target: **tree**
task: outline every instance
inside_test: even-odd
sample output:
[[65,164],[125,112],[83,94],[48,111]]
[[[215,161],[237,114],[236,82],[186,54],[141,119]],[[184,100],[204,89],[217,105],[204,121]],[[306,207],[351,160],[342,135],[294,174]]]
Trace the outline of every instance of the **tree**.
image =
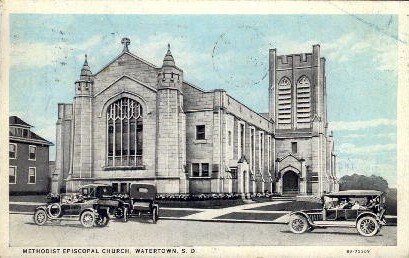
[[368,177],[369,176],[354,174],[352,175],[346,175],[340,178],[339,182],[340,190],[377,190],[385,192],[388,188],[388,183],[383,177],[379,176],[372,175]]

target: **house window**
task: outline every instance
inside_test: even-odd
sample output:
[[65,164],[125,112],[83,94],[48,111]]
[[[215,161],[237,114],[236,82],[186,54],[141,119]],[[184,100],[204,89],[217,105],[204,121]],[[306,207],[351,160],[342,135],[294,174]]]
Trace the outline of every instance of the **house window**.
[[205,140],[205,125],[197,125],[196,128],[196,139],[199,140]]
[[107,109],[107,166],[142,166],[143,134],[143,119],[142,115],[143,113],[142,106],[137,102],[128,98],[121,98],[110,105]]
[[198,163],[192,163],[192,176],[195,177],[199,177],[200,175],[200,164]]
[[36,168],[34,167],[29,167],[28,180],[28,184],[35,184],[36,182]]
[[291,145],[292,153],[295,153],[293,154],[297,153],[297,142],[292,142]]
[[9,144],[9,158],[12,159],[16,159],[17,155],[17,144]]
[[195,177],[209,177],[209,163],[192,163],[192,176]]
[[228,131],[228,145],[231,146],[232,142],[232,132],[230,131]]
[[9,168],[9,184],[16,184],[16,173],[17,167],[11,166]]
[[30,145],[29,148],[29,160],[36,160],[36,146],[34,146]]
[[23,136],[24,138],[28,138],[28,129],[23,129]]

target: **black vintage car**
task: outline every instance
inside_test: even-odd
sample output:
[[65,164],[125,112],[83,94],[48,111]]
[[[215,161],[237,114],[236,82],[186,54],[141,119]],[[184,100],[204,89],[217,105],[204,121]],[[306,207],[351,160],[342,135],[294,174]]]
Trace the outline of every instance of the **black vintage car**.
[[116,217],[126,222],[129,217],[149,217],[153,223],[157,222],[159,215],[159,207],[157,203],[155,203],[156,193],[156,188],[154,185],[148,184],[132,183],[130,186],[129,195],[124,201],[124,205],[118,208],[116,212]]
[[364,236],[373,236],[377,234],[385,223],[384,216],[385,209],[384,202],[385,197],[383,192],[372,190],[346,190],[327,194],[323,196],[323,209],[305,210],[297,211],[290,214],[290,218],[288,223],[290,230],[294,233],[298,234],[314,230],[315,228],[340,227],[356,228],[359,233]]
[[107,225],[110,219],[110,215],[121,205],[121,201],[111,197],[112,191],[109,186],[103,185],[87,185],[80,188],[78,193],[67,193],[51,198],[47,204],[36,207],[33,219],[37,225],[44,225],[47,221],[66,220],[79,220],[84,227],[90,227],[94,226],[103,227]]

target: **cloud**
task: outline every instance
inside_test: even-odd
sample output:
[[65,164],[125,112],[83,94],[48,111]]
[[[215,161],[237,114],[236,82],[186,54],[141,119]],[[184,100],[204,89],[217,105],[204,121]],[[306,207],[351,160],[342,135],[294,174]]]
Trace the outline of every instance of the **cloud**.
[[330,130],[337,131],[349,131],[358,130],[376,127],[383,126],[396,126],[396,120],[388,119],[373,119],[375,120],[357,121],[334,121],[329,124]]
[[66,63],[70,61],[74,61],[72,56],[75,51],[85,51],[101,42],[101,36],[95,35],[83,42],[76,44],[68,44],[63,42],[55,43],[35,42],[37,43],[27,42],[17,42],[11,45],[11,67],[18,67],[39,68],[58,63]]
[[377,153],[389,152],[393,152],[396,151],[396,144],[377,144],[373,145],[357,146],[353,144],[349,143],[343,143],[336,147],[337,152],[341,154],[360,155],[367,155]]
[[322,55],[332,62],[344,63],[350,61],[360,55],[370,54],[375,57],[371,61],[375,65],[377,70],[382,71],[397,71],[397,43],[390,38],[381,36],[377,34],[372,34],[358,35],[354,32],[350,32],[330,41],[314,40],[297,41],[293,39],[281,37],[270,39],[273,42],[278,42],[280,52],[286,54],[303,52],[301,49],[309,49],[305,52],[311,52],[312,45],[320,43]]
[[389,187],[396,187],[396,160],[390,160],[390,162],[381,162],[377,159],[373,158],[349,158],[342,160],[337,160],[337,177],[338,179],[345,175],[351,175],[355,173],[368,176],[375,175],[380,176],[384,178],[388,181]]

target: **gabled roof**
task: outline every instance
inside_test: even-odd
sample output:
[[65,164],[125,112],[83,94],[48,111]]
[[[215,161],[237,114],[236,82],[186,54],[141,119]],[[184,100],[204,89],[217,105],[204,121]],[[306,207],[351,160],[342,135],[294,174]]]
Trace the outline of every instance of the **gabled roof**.
[[35,133],[30,130],[30,126],[31,128],[32,126],[25,122],[23,120],[16,116],[10,116],[9,119],[9,124],[12,126],[19,126],[26,127],[30,132],[27,137],[23,137],[14,135],[10,130],[9,133],[9,140],[12,142],[23,142],[27,143],[45,145],[51,146],[55,145],[51,142],[41,137]]
[[21,119],[19,117],[15,116],[9,116],[9,125],[17,125],[25,127],[32,127],[32,126]]
[[135,55],[130,52],[123,52],[121,53],[106,65],[104,67],[94,74],[95,77],[97,75],[108,67],[118,59],[124,55],[126,54],[144,63],[153,68],[158,69],[159,67]]

